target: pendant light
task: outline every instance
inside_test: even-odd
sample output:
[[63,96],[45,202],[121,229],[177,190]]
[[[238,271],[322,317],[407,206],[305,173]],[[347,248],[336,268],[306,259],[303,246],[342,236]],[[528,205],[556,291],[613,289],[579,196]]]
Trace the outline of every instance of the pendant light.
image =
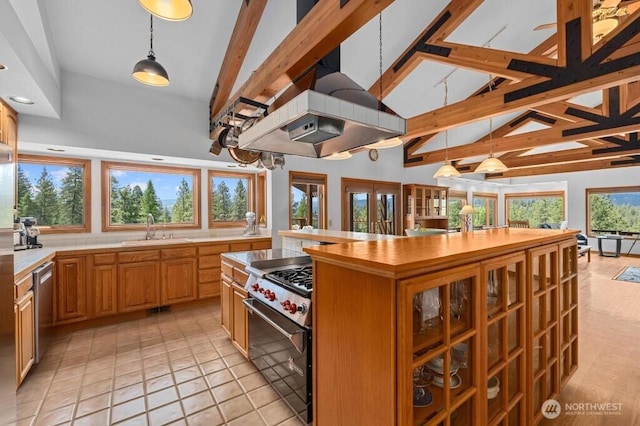
[[[489,119],[489,140],[490,150],[489,157],[481,162],[481,164],[475,169],[475,173],[499,173],[503,172],[508,171],[508,167],[500,160],[493,155],[492,150],[492,116]],[[490,74],[489,87],[489,93],[491,93],[492,87],[492,77]]]
[[188,19],[193,14],[193,8],[190,0],[138,0],[139,4],[148,12],[162,19],[173,21],[182,21]]
[[[457,177],[461,176],[460,172],[454,167],[448,159],[448,128],[445,132],[445,164],[440,167],[433,176],[433,178],[442,178]],[[447,80],[445,77],[444,84],[445,91],[444,100],[444,107],[446,107],[448,103],[448,89]]]
[[348,159],[352,157],[352,155],[349,151],[345,151],[343,152],[337,152],[325,157],[322,157],[322,159],[327,160],[344,160]]
[[142,83],[153,86],[166,86],[170,84],[169,78],[167,72],[161,64],[157,62],[153,50],[153,15],[150,15],[150,49],[147,58],[140,61],[135,65],[132,74],[133,78]]
[[[383,87],[382,83],[383,69],[383,56],[382,33],[382,11],[379,14],[379,101],[378,99],[381,108],[382,104],[382,97]],[[383,149],[395,147],[403,144],[403,140],[398,137],[394,137],[389,139],[383,140],[370,144],[364,146],[365,148],[370,149]]]

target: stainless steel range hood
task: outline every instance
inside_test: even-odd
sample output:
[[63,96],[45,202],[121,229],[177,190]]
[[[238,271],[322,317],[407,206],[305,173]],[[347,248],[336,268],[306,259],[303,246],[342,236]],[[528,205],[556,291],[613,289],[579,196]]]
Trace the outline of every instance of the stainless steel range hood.
[[238,147],[245,150],[271,152],[317,158],[352,149],[406,134],[406,120],[396,115],[378,110],[379,101],[347,76],[339,72],[333,72],[316,80],[313,90],[305,90],[239,135]]

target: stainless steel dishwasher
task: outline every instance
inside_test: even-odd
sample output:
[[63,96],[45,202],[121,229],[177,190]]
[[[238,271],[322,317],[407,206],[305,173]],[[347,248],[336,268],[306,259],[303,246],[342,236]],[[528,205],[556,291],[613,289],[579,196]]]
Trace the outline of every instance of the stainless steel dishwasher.
[[35,359],[34,363],[38,363],[42,358],[48,346],[52,332],[53,324],[53,262],[48,262],[33,271],[35,316]]

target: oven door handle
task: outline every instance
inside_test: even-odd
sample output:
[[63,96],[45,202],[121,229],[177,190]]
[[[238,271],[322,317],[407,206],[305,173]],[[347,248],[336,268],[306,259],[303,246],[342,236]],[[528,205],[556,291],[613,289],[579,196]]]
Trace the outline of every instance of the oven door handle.
[[253,299],[248,298],[243,300],[243,304],[250,314],[255,314],[281,334],[288,338],[295,347],[301,354],[304,353],[305,347],[305,343],[304,334],[306,331],[302,329],[298,329],[291,333],[283,328],[272,320],[253,305]]

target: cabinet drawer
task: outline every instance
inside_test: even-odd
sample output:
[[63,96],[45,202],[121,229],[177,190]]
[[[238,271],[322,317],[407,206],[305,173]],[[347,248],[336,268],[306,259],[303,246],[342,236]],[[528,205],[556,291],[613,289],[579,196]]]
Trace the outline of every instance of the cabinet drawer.
[[145,251],[125,252],[119,253],[118,256],[119,263],[125,263],[138,262],[158,260],[160,259],[160,254],[159,250],[143,250]]
[[252,249],[255,250],[270,249],[271,247],[271,241],[258,241],[256,242],[252,242]]
[[222,273],[223,273],[229,277],[233,277],[233,266],[227,263],[223,262],[221,262],[221,269]]
[[245,272],[234,267],[233,272],[233,277],[234,281],[242,285],[244,285],[246,282],[248,278],[248,274]]
[[198,297],[199,299],[217,296],[221,295],[220,294],[220,281],[216,282],[204,283],[198,285]]
[[198,271],[198,283],[216,282],[220,282],[221,272],[221,268],[213,268],[211,269],[202,270]]
[[104,265],[115,264],[116,262],[116,253],[105,253],[103,254],[95,254],[94,257],[94,264],[97,265]]
[[15,283],[15,287],[14,300],[18,300],[20,298],[25,294],[33,287],[33,274],[29,274]]
[[162,259],[170,259],[190,257],[196,257],[196,247],[187,247],[185,248],[164,249],[161,251]]
[[214,268],[219,268],[220,266],[220,255],[218,254],[211,254],[213,255],[201,256],[199,258],[199,268],[201,269]]
[[244,251],[250,251],[251,249],[251,243],[249,242],[243,243],[245,242],[241,243],[234,243],[230,244],[230,250],[231,252]]
[[217,254],[227,252],[229,251],[229,245],[227,244],[217,244],[213,245],[199,246],[198,251],[199,255],[206,255]]

